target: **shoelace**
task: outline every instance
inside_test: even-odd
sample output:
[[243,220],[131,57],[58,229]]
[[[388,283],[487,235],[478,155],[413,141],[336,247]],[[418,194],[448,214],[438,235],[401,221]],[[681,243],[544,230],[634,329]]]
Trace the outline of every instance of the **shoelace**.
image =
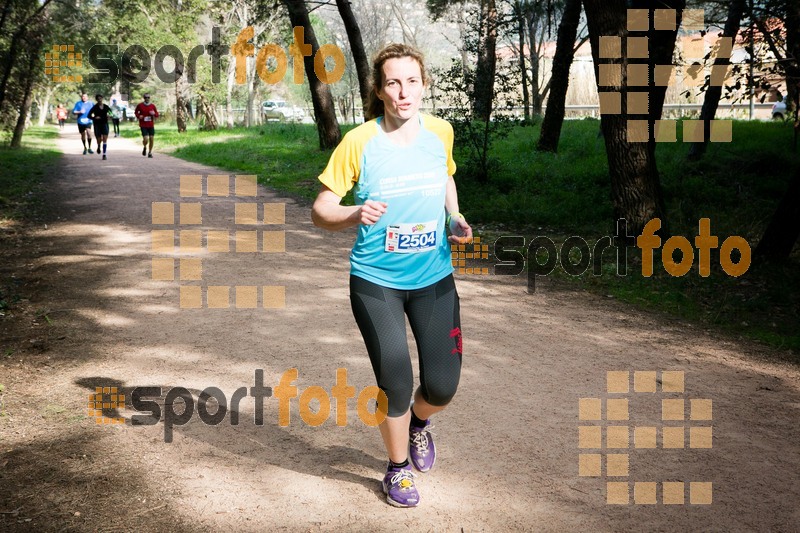
[[415,431],[411,433],[415,433],[412,438],[412,442],[415,448],[417,453],[424,454],[428,452],[428,445],[429,441],[428,437],[428,433],[433,433],[429,430],[432,430],[434,426],[431,425],[421,431]]
[[403,486],[399,484],[404,480],[409,480],[413,485],[413,479],[415,475],[411,470],[401,469],[392,476],[390,483],[392,485],[398,485]]

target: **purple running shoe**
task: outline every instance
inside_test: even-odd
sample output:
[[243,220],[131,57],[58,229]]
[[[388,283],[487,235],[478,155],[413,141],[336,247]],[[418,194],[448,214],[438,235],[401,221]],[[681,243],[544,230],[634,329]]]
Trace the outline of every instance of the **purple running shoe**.
[[414,467],[421,472],[428,472],[434,465],[436,456],[436,452],[431,430],[434,429],[429,419],[424,428],[418,428],[411,426],[409,430],[409,438],[410,448],[409,452],[410,460]]
[[387,502],[396,507],[413,507],[418,505],[419,501],[419,495],[414,483],[414,476],[410,464],[405,467],[397,468],[391,468],[391,462],[382,482],[384,492],[387,496]]

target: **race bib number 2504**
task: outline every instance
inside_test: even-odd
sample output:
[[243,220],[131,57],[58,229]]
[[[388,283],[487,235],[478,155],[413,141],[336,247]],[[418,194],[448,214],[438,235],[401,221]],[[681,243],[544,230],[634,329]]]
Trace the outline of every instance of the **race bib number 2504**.
[[430,222],[406,224],[392,225],[387,227],[385,247],[385,251],[395,253],[418,253],[430,251],[436,249],[437,221],[428,221]]

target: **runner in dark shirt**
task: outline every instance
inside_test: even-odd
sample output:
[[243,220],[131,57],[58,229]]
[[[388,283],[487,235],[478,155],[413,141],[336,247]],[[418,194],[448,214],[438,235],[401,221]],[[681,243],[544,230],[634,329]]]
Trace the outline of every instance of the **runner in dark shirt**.
[[96,103],[89,112],[89,118],[93,120],[95,136],[99,145],[102,138],[102,152],[98,149],[98,153],[102,155],[103,160],[107,159],[106,153],[107,149],[107,140],[109,132],[109,127],[108,122],[111,109],[107,104],[103,103],[103,96],[97,93],[96,98]]

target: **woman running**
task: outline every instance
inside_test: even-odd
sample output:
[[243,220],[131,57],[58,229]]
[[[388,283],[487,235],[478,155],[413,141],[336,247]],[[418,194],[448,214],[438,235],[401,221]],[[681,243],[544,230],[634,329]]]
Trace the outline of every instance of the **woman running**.
[[[452,157],[453,129],[447,121],[418,112],[428,80],[421,52],[405,44],[390,44],[378,53],[373,61],[372,84],[367,118],[371,120],[347,133],[319,178],[323,186],[311,210],[315,225],[334,231],[358,225],[358,235],[351,253],[350,299],[353,313],[364,340],[379,387],[388,397],[388,415],[379,427],[390,460],[382,484],[388,503],[400,507],[414,507],[420,502],[410,464],[423,473],[432,469],[437,454],[431,435],[431,416],[445,408],[455,394],[459,382],[462,358],[459,301],[454,282],[449,243],[469,242],[473,231],[459,211],[457,193],[453,175],[457,169]],[[415,390],[405,325],[407,315],[419,352],[420,386]],[[342,206],[341,200],[353,186],[356,206]],[[447,238],[446,225],[452,234]]]

